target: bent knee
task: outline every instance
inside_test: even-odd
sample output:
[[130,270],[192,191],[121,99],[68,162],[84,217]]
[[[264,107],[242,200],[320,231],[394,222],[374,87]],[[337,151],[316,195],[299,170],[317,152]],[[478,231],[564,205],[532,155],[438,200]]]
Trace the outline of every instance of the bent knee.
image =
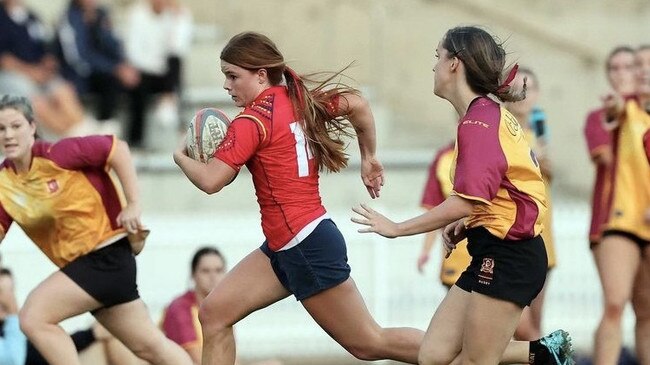
[[20,329],[25,335],[29,337],[36,332],[40,328],[45,324],[43,321],[39,320],[39,317],[32,315],[31,311],[27,308],[23,308],[18,313]]
[[439,351],[442,349],[425,349],[423,346],[418,353],[418,365],[434,365],[451,364],[458,354],[458,353]]
[[232,327],[238,320],[231,315],[232,308],[227,308],[221,305],[217,302],[207,304],[206,302],[200,305],[198,318],[204,331],[207,327],[212,330],[221,330]]
[[129,344],[129,348],[137,357],[150,363],[159,363],[159,357],[165,353],[165,348],[168,344],[168,340],[164,336],[160,335],[156,335],[140,341],[133,343]]
[[345,346],[346,350],[353,356],[358,359],[364,361],[372,361],[381,360],[385,358],[382,351],[379,347],[372,344],[353,344]]
[[625,307],[625,303],[606,303],[604,310],[604,317],[610,320],[619,321],[621,320]]

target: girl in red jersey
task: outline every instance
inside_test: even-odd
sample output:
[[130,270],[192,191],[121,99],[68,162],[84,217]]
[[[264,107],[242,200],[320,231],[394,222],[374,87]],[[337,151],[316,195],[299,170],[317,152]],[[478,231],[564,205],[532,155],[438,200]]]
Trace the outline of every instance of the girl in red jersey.
[[524,307],[530,304],[543,287],[547,268],[546,250],[540,234],[546,207],[545,188],[537,162],[516,119],[506,110],[486,95],[491,94],[503,101],[516,101],[525,98],[525,89],[517,93],[509,85],[516,73],[516,65],[504,82],[500,82],[505,63],[505,51],[490,34],[477,27],[458,27],[448,30],[436,49],[437,62],[434,67],[434,93],[450,102],[461,117],[458,126],[454,161],[452,165],[453,191],[445,201],[422,215],[400,223],[393,222],[364,204],[354,210],[358,215],[351,220],[368,227],[358,230],[363,233],[372,232],[391,238],[422,233],[446,227],[444,233],[445,245],[450,249],[467,236],[472,262],[448,293],[432,318],[419,354],[419,364],[447,364],[458,361],[467,364],[494,364],[508,362],[542,364],[573,364],[568,334],[560,330],[539,340],[530,342],[510,342]]
[[[36,127],[31,106],[26,97],[0,96],[0,150],[6,157],[0,168],[0,242],[13,222],[17,223],[27,235],[60,269],[42,282],[30,293],[19,313],[20,328],[51,365],[69,365],[80,364],[75,347],[70,337],[59,325],[61,321],[90,311],[103,326],[138,356],[154,364],[191,365],[191,359],[180,347],[167,339],[151,320],[144,303],[139,297],[136,281],[136,262],[127,236],[142,233],[136,175],[127,144],[113,136],[93,136],[63,139],[54,144],[35,139]],[[123,207],[117,190],[108,173],[111,169],[115,171],[127,200]]]
[[233,179],[244,164],[251,172],[262,216],[262,226],[266,241],[235,266],[201,304],[199,315],[203,333],[203,365],[233,364],[235,360],[233,325],[251,313],[293,294],[322,328],[355,357],[367,360],[390,359],[415,364],[423,332],[412,328],[382,328],[372,318],[350,274],[344,239],[321,203],[319,192],[319,170],[338,171],[348,165],[341,134],[346,134],[347,119],[355,130],[361,152],[361,178],[371,197],[378,197],[383,183],[383,167],[377,158],[374,120],[369,105],[357,90],[338,84],[330,89],[331,78],[313,89],[306,88],[305,79],[286,66],[283,56],[272,41],[260,33],[246,32],[233,37],[221,52],[221,69],[226,77],[224,87],[237,106],[245,108],[232,122],[224,139],[209,164],[203,164],[188,157],[183,141],[175,152],[173,158],[192,183],[207,193],[218,192]]

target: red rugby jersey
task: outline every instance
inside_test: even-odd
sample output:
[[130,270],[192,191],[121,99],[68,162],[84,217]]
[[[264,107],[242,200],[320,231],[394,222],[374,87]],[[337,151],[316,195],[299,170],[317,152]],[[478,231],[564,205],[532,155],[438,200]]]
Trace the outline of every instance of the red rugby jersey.
[[326,212],[319,193],[319,180],[318,167],[300,123],[296,117],[287,89],[283,86],[275,86],[264,91],[233,120],[223,141],[214,156],[238,171],[245,165],[251,172],[262,217],[262,228],[270,248],[275,251],[294,246],[307,236],[315,227],[320,218],[325,216]]

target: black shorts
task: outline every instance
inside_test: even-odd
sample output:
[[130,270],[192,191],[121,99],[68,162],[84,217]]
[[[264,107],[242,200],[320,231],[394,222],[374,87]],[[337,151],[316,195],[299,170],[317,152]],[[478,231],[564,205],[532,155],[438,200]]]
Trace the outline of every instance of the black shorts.
[[272,251],[265,240],[260,248],[270,259],[273,270],[284,287],[295,296],[298,301],[302,300],[338,285],[349,278],[351,270],[347,262],[347,250],[344,238],[332,220],[326,219],[319,223],[312,233],[296,246],[282,251]]
[[102,308],[108,307],[133,301],[140,297],[138,291],[136,281],[136,263],[128,239],[125,237],[112,244],[82,256],[76,259],[60,270],[64,273],[86,292],[102,304]]
[[626,238],[637,244],[639,248],[643,251],[649,244],[650,246],[650,241],[644,239],[632,233],[624,231],[618,230],[605,230],[602,234],[603,238],[607,236],[621,236]]
[[482,227],[478,227],[467,230],[468,244],[468,250],[472,258],[470,265],[461,275],[455,285],[468,292],[476,292],[492,297],[512,302],[523,308],[531,303],[543,288],[546,279],[547,269],[547,255],[543,240],[540,236],[524,240],[503,240],[493,235],[486,229]]

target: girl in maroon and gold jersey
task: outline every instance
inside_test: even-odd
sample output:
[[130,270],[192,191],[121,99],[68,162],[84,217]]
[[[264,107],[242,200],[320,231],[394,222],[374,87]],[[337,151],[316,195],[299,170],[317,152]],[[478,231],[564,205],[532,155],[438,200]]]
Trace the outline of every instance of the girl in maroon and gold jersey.
[[616,363],[621,349],[622,335],[621,331],[623,311],[628,302],[631,302],[636,316],[636,328],[635,335],[637,356],[641,364],[650,364],[650,270],[650,221],[648,217],[650,206],[650,166],[647,160],[643,143],[643,136],[650,127],[650,46],[636,50],[637,95],[625,99],[620,95],[612,95],[605,99],[605,110],[612,132],[612,162],[610,182],[611,188],[607,197],[607,219],[602,228],[602,239],[592,248],[603,288],[604,302],[604,311],[595,336],[594,357],[596,365]]
[[397,224],[365,205],[353,209],[361,217],[352,217],[353,221],[368,227],[359,232],[375,232],[389,238],[417,234],[446,227],[443,235],[449,251],[466,236],[472,261],[441,303],[431,321],[419,353],[419,364],[448,364],[460,360],[464,363],[482,364],[515,363],[551,364],[573,364],[568,334],[561,330],[534,342],[510,342],[524,307],[530,304],[544,286],[547,268],[547,258],[543,240],[540,235],[547,206],[545,187],[537,161],[525,137],[522,127],[511,114],[487,95],[491,94],[503,101],[516,101],[525,98],[525,89],[519,92],[509,86],[516,73],[516,65],[502,83],[501,77],[505,64],[505,51],[488,32],[476,27],[457,27],[447,31],[436,50],[437,62],[434,67],[434,93],[450,102],[460,116],[451,174],[453,191],[444,202],[419,216]]
[[[54,144],[35,139],[36,127],[30,102],[24,97],[2,96],[0,100],[0,151],[7,157],[0,167],[0,239],[4,238],[12,222],[17,223],[29,237],[60,270],[48,277],[30,293],[19,314],[21,329],[51,365],[79,365],[77,352],[71,339],[59,325],[62,320],[90,311],[102,325],[140,357],[154,364],[191,364],[190,358],[180,347],[169,341],[153,323],[138,293],[136,282],[136,265],[129,238],[140,235],[143,231],[140,220],[136,174],[126,143],[108,135],[64,139]],[[126,199],[126,205],[121,205],[120,193],[108,174],[111,169],[115,171]]]

